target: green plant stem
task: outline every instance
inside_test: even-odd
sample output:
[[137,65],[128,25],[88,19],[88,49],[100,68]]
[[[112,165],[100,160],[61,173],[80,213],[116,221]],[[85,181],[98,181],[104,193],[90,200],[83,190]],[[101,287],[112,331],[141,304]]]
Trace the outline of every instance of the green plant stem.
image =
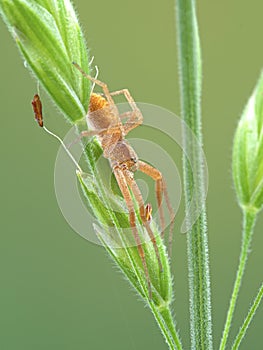
[[[191,349],[202,349],[208,350],[212,348],[211,300],[210,293],[209,259],[208,254],[207,234],[206,215],[205,206],[203,205],[200,216],[187,234],[190,307]],[[177,29],[178,37],[179,66],[182,116],[184,120],[202,145],[201,118],[201,108],[200,104],[201,96],[201,56],[196,14],[195,5],[195,1],[191,0],[176,0]],[[186,214],[190,204],[194,187],[198,194],[199,198],[202,198],[202,205],[205,201],[204,194],[204,175],[200,151],[194,147],[191,136],[183,127],[184,149],[191,158],[192,167],[184,155],[183,159],[184,181],[184,187],[186,206]],[[196,210],[200,209],[200,202],[195,204]],[[192,174],[195,174],[195,182]]]
[[256,219],[256,212],[254,209],[244,208],[243,213],[243,223],[242,244],[241,251],[239,261],[239,265],[234,286],[227,315],[226,321],[222,337],[220,346],[220,350],[225,350],[226,344],[229,334],[232,320],[234,312],[236,305],[237,299],[241,285],[242,280],[245,269],[251,241],[254,227]]
[[167,307],[160,311],[160,313],[162,316],[163,320],[164,320],[167,327],[168,328],[175,345],[176,345],[176,349],[180,350],[182,347],[181,343],[174,325],[174,322],[170,308]]
[[158,324],[158,325],[161,330],[166,341],[169,346],[170,350],[176,350],[174,349],[182,350],[182,345],[175,328],[174,321],[169,306],[166,306],[161,309],[156,308],[154,305],[150,306],[150,307]]
[[262,284],[258,293],[251,307],[247,316],[244,321],[242,326],[240,329],[238,334],[232,347],[232,350],[237,350],[242,340],[245,335],[250,323],[258,308],[263,297],[263,284]]

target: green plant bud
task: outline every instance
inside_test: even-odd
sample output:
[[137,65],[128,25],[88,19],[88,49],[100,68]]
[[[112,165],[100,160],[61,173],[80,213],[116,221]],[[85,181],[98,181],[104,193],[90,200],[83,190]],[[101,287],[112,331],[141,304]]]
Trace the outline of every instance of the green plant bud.
[[263,204],[263,73],[262,73],[258,83],[244,110],[244,111],[238,125],[234,139],[233,154],[233,177],[239,203],[241,207],[245,207],[253,211],[257,211],[261,209]]
[[77,73],[72,61],[76,62],[88,73],[88,61],[87,50],[78,20],[73,7],[69,0],[60,0],[56,1],[44,0],[1,0],[0,7],[0,12],[27,63],[27,64],[63,114],[73,123],[85,116],[88,106],[90,85],[88,80],[81,75]]

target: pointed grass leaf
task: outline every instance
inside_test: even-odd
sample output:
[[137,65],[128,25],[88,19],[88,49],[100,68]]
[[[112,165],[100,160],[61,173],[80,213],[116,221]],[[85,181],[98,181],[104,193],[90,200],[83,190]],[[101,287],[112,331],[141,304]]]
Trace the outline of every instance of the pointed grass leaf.
[[59,109],[67,118],[72,123],[82,118],[87,112],[89,97],[89,81],[79,74],[76,71],[71,61],[76,61],[88,73],[88,58],[86,44],[76,15],[73,6],[69,0],[58,0],[54,1],[36,0],[2,0],[0,4],[0,12],[30,69],[37,78],[48,93]]

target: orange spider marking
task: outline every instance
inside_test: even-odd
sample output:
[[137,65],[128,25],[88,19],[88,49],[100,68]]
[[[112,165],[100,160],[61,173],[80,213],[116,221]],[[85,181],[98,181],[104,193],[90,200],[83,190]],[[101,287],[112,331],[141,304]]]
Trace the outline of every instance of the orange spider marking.
[[100,109],[104,108],[108,106],[108,103],[103,96],[100,95],[95,93],[92,93],[90,97],[89,110],[89,112],[93,112]]

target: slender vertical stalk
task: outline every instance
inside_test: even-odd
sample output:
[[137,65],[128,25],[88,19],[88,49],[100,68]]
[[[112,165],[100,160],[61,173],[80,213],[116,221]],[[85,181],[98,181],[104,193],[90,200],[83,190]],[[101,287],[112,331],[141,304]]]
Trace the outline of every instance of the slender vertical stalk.
[[[195,5],[195,0],[176,0],[177,31],[178,37],[179,67],[182,117],[202,145],[201,116],[201,108],[200,104],[201,96],[201,56],[196,14]],[[205,209],[203,206],[200,216],[187,234],[190,306],[191,349],[203,349],[207,350],[212,349],[211,301],[210,292],[209,260],[208,253],[206,215]],[[184,183],[184,187],[186,206],[186,212],[191,202],[194,185],[200,199],[204,196],[204,175],[201,158],[200,150],[194,147],[191,137],[184,127],[183,133],[184,141],[184,148],[191,157],[191,163],[183,156]],[[199,203],[195,203],[196,210],[200,209],[200,200]],[[194,182],[193,174],[197,174]]]
[[251,322],[262,300],[263,296],[263,284],[262,284],[258,293],[243,323],[243,324],[240,329],[234,343],[232,347],[232,350],[237,350],[248,329]]
[[220,350],[225,349],[229,333],[234,312],[236,305],[237,299],[241,285],[242,280],[245,269],[251,241],[254,227],[256,219],[256,211],[245,208],[243,212],[243,225],[242,246],[239,261],[239,265],[234,286],[227,315],[227,317],[222,337],[220,346]]

